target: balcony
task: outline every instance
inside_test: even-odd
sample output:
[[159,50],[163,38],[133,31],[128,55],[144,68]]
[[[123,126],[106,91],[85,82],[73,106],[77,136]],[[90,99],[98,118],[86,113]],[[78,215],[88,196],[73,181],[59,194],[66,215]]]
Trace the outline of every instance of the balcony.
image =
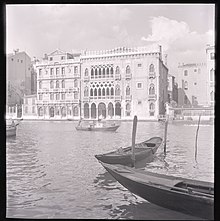
[[121,74],[115,74],[115,80],[121,80]]
[[84,81],[89,81],[89,76],[84,76]]
[[148,95],[148,100],[156,100],[157,97],[156,94],[152,94]]
[[126,95],[125,100],[127,101],[131,101],[132,99],[132,95]]
[[131,73],[126,73],[125,75],[125,79],[131,79],[132,75]]
[[120,95],[115,95],[115,101],[121,101],[122,100],[122,96]]
[[154,72],[149,72],[149,78],[155,78],[156,77],[156,73]]
[[89,97],[83,97],[83,102],[89,102]]

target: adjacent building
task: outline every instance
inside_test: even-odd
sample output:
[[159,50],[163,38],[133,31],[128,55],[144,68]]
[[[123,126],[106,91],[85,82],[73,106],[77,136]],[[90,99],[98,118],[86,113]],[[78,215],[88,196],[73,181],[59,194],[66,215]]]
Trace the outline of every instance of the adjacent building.
[[207,104],[211,106],[214,106],[214,102],[215,98],[214,93],[215,95],[215,50],[214,46],[207,45],[206,52],[207,71],[207,78],[208,76],[207,85],[207,89],[206,87],[207,93]]
[[208,105],[208,100],[207,93],[206,91],[208,78],[207,71],[206,63],[193,63],[191,64],[183,64],[178,66],[178,71],[177,82],[179,87],[178,92],[178,105],[181,106],[186,107],[190,107],[203,106]]
[[[31,94],[31,58],[25,53],[27,52],[19,52],[17,49],[13,54],[9,54],[7,57],[6,67],[7,87],[8,85],[7,89],[7,104],[9,105],[13,105],[22,103],[23,95],[26,94]],[[21,95],[20,99],[17,103],[17,99],[14,99],[14,95],[15,96],[22,94]],[[12,91],[9,90],[12,88],[16,89]],[[16,91],[15,93],[13,92]]]
[[80,86],[80,54],[75,54],[67,53],[58,49],[48,55],[45,55],[42,61],[36,62],[37,82],[37,99],[36,103],[37,107],[37,114],[38,118],[47,119],[63,119],[70,118],[79,117],[79,104],[80,96],[79,98]]

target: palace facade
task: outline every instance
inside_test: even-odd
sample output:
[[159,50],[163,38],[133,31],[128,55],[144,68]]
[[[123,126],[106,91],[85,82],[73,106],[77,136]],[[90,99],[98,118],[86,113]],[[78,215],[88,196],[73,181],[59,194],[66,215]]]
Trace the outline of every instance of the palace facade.
[[157,119],[159,115],[165,114],[165,104],[168,100],[168,69],[162,59],[162,51],[161,46],[152,46],[150,47],[127,48],[123,47],[110,50],[98,51],[86,51],[74,54],[65,52],[58,50],[48,55],[41,61],[36,63],[37,77],[37,102],[36,100],[38,118],[49,119],[79,119],[80,117],[88,119],[97,119],[100,117],[111,119],[132,119],[136,114],[139,120]]
[[60,50],[57,50],[52,53],[44,57],[42,61],[36,63],[37,77],[37,102],[36,100],[38,118],[49,119],[53,118],[54,119],[58,118],[77,117],[79,116],[79,108],[80,68],[80,59],[79,54],[72,54],[64,52]]

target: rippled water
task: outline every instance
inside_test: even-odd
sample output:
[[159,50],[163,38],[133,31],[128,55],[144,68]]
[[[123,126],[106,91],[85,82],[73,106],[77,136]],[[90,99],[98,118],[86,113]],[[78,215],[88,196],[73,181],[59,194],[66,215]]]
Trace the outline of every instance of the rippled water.
[[[7,218],[51,218],[112,219],[165,219],[169,220],[176,219],[199,219],[153,205],[129,192],[114,179],[101,165],[93,155],[110,151],[122,146],[126,146],[131,144],[132,122],[122,122],[120,128],[115,132],[97,132],[75,131],[76,122],[38,122],[22,121],[18,126],[16,138],[7,139]],[[154,161],[146,165],[145,169],[160,173],[204,180],[213,182],[214,178],[214,126],[200,126],[199,131],[197,164],[195,164],[194,153],[196,126],[189,126],[168,124],[168,134],[167,153],[165,158],[163,154],[163,148],[158,149]],[[157,122],[138,122],[136,142],[141,142],[153,136],[164,136],[164,124]]]

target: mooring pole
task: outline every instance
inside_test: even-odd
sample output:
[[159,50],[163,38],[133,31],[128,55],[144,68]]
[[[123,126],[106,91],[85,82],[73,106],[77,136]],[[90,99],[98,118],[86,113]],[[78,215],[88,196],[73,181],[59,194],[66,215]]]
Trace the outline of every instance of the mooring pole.
[[133,124],[132,137],[132,167],[135,167],[135,139],[136,135],[137,121],[137,116],[135,115],[133,120]]
[[166,155],[166,150],[167,136],[167,131],[168,123],[169,115],[166,115],[165,126],[164,139],[164,155]]
[[196,134],[195,147],[195,160],[197,164],[197,144],[198,134],[200,122],[201,115],[201,113],[199,117],[198,124]]

